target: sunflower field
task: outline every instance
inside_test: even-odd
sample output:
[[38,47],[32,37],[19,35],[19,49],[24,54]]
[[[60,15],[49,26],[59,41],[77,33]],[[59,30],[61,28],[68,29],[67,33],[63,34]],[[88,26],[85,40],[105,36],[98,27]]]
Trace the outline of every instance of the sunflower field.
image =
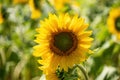
[[0,0],[0,80],[120,80],[120,0]]

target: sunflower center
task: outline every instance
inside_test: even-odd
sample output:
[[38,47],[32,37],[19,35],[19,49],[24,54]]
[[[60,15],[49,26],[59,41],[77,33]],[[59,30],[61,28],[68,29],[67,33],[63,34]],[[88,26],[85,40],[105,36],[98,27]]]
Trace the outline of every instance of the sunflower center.
[[72,53],[72,51],[74,51],[76,49],[77,45],[77,41],[76,37],[73,33],[69,32],[60,32],[58,33],[53,35],[53,38],[51,44],[51,50],[56,54],[61,56],[66,55],[70,55],[68,54]]
[[73,41],[72,37],[70,33],[63,32],[61,33],[60,33],[54,36],[54,41],[55,39],[54,43],[54,47],[55,46],[59,49],[64,52],[70,49],[73,45]]
[[117,19],[116,17],[115,23],[115,27],[117,31],[120,31],[120,17],[118,17]]

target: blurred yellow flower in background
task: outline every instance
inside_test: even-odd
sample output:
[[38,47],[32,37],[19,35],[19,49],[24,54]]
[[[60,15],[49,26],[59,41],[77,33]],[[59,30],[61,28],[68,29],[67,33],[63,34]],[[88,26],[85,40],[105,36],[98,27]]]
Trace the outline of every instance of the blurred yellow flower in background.
[[1,10],[2,6],[0,3],[0,24],[3,23],[4,19],[2,13],[2,8]]
[[74,0],[49,0],[52,5],[53,5],[56,10],[61,12],[62,10],[63,12],[67,9],[66,8],[70,7],[70,8],[74,7],[72,8],[78,8],[79,6],[79,5],[78,1]]
[[0,12],[0,24],[3,23],[4,20],[2,14]]
[[[38,0],[29,0],[29,4],[31,12],[31,18],[34,19],[38,19],[41,15],[40,8],[39,10],[38,6],[39,4],[40,6],[40,1]],[[38,5],[37,5],[37,4],[38,4]]]
[[58,10],[62,9],[65,5],[66,4],[70,3],[70,0],[48,0],[50,1],[53,6],[54,4],[54,7]]
[[112,9],[110,12],[107,22],[109,29],[110,32],[116,35],[118,40],[120,40],[120,8],[115,8],[117,9]]
[[84,19],[82,18],[78,18],[78,16],[70,17],[69,14],[62,14],[58,16],[54,15],[55,14],[50,14],[48,19],[44,19],[46,20],[40,22],[41,27],[38,28],[37,31],[40,34],[36,35],[36,40],[34,41],[38,43],[39,44],[35,46],[34,49],[33,55],[37,57],[41,57],[43,59],[38,62],[44,66],[40,67],[43,71],[45,73],[49,73],[49,69],[53,69],[53,71],[57,69],[59,65],[60,69],[62,69],[66,71],[68,71],[68,68],[72,68],[74,64],[78,64],[86,60],[88,56],[90,50],[89,48],[91,47],[91,43],[93,39],[93,38],[88,37],[92,34],[92,31],[84,31],[88,28],[88,24],[85,24]]
[[27,3],[28,0],[13,0],[13,4],[25,3]]

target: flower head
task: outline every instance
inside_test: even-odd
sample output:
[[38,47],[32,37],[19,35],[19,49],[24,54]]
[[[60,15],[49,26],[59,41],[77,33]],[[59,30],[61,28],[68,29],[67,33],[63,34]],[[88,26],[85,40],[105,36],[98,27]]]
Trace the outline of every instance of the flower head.
[[39,8],[40,3],[39,2],[41,1],[37,0],[29,0],[29,4],[31,11],[31,17],[32,19],[36,19],[40,17],[41,16],[41,12]]
[[61,10],[66,4],[70,3],[70,0],[48,0],[50,1],[53,6],[54,4],[54,6],[57,10]]
[[3,23],[4,20],[2,14],[0,12],[0,24]]
[[70,11],[69,10],[73,8],[73,9],[77,9],[78,11],[79,4],[77,0],[49,0],[52,5],[54,6],[55,10],[58,10],[56,11],[61,13],[62,12]]
[[3,23],[4,20],[1,12],[3,11],[1,9],[2,5],[0,3],[0,24]]
[[116,8],[118,9],[112,9],[110,12],[107,22],[109,29],[109,31],[117,36],[118,40],[120,40],[120,8]]
[[0,24],[3,23],[4,19],[2,13],[2,5],[0,3]]
[[82,18],[78,18],[78,16],[70,17],[69,14],[62,14],[58,16],[54,15],[55,14],[50,14],[48,19],[44,19],[46,20],[39,22],[41,23],[41,27],[38,28],[37,31],[39,33],[36,38],[35,42],[39,43],[38,44],[38,45],[34,47],[34,51],[33,55],[37,57],[41,57],[43,59],[38,62],[44,66],[40,67],[46,74],[49,70],[51,72],[57,69],[59,65],[60,69],[67,71],[69,67],[70,68],[73,67],[74,64],[78,64],[86,60],[88,56],[90,50],[91,42],[93,39],[89,37],[92,33],[92,31],[84,31],[88,28],[88,24],[85,24],[84,19]]
[[15,4],[21,3],[25,3],[29,0],[13,0],[14,5]]

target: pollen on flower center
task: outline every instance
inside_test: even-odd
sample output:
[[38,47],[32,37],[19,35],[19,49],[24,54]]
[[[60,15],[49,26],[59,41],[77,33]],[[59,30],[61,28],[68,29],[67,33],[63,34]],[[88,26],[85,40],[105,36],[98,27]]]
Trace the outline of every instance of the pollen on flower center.
[[116,17],[115,23],[115,27],[117,31],[120,31],[120,17],[118,17],[117,19]]
[[62,56],[68,55],[77,48],[77,39],[75,35],[76,34],[74,34],[71,32],[59,32],[54,34],[53,33],[51,42],[50,46],[52,51],[56,54]]

